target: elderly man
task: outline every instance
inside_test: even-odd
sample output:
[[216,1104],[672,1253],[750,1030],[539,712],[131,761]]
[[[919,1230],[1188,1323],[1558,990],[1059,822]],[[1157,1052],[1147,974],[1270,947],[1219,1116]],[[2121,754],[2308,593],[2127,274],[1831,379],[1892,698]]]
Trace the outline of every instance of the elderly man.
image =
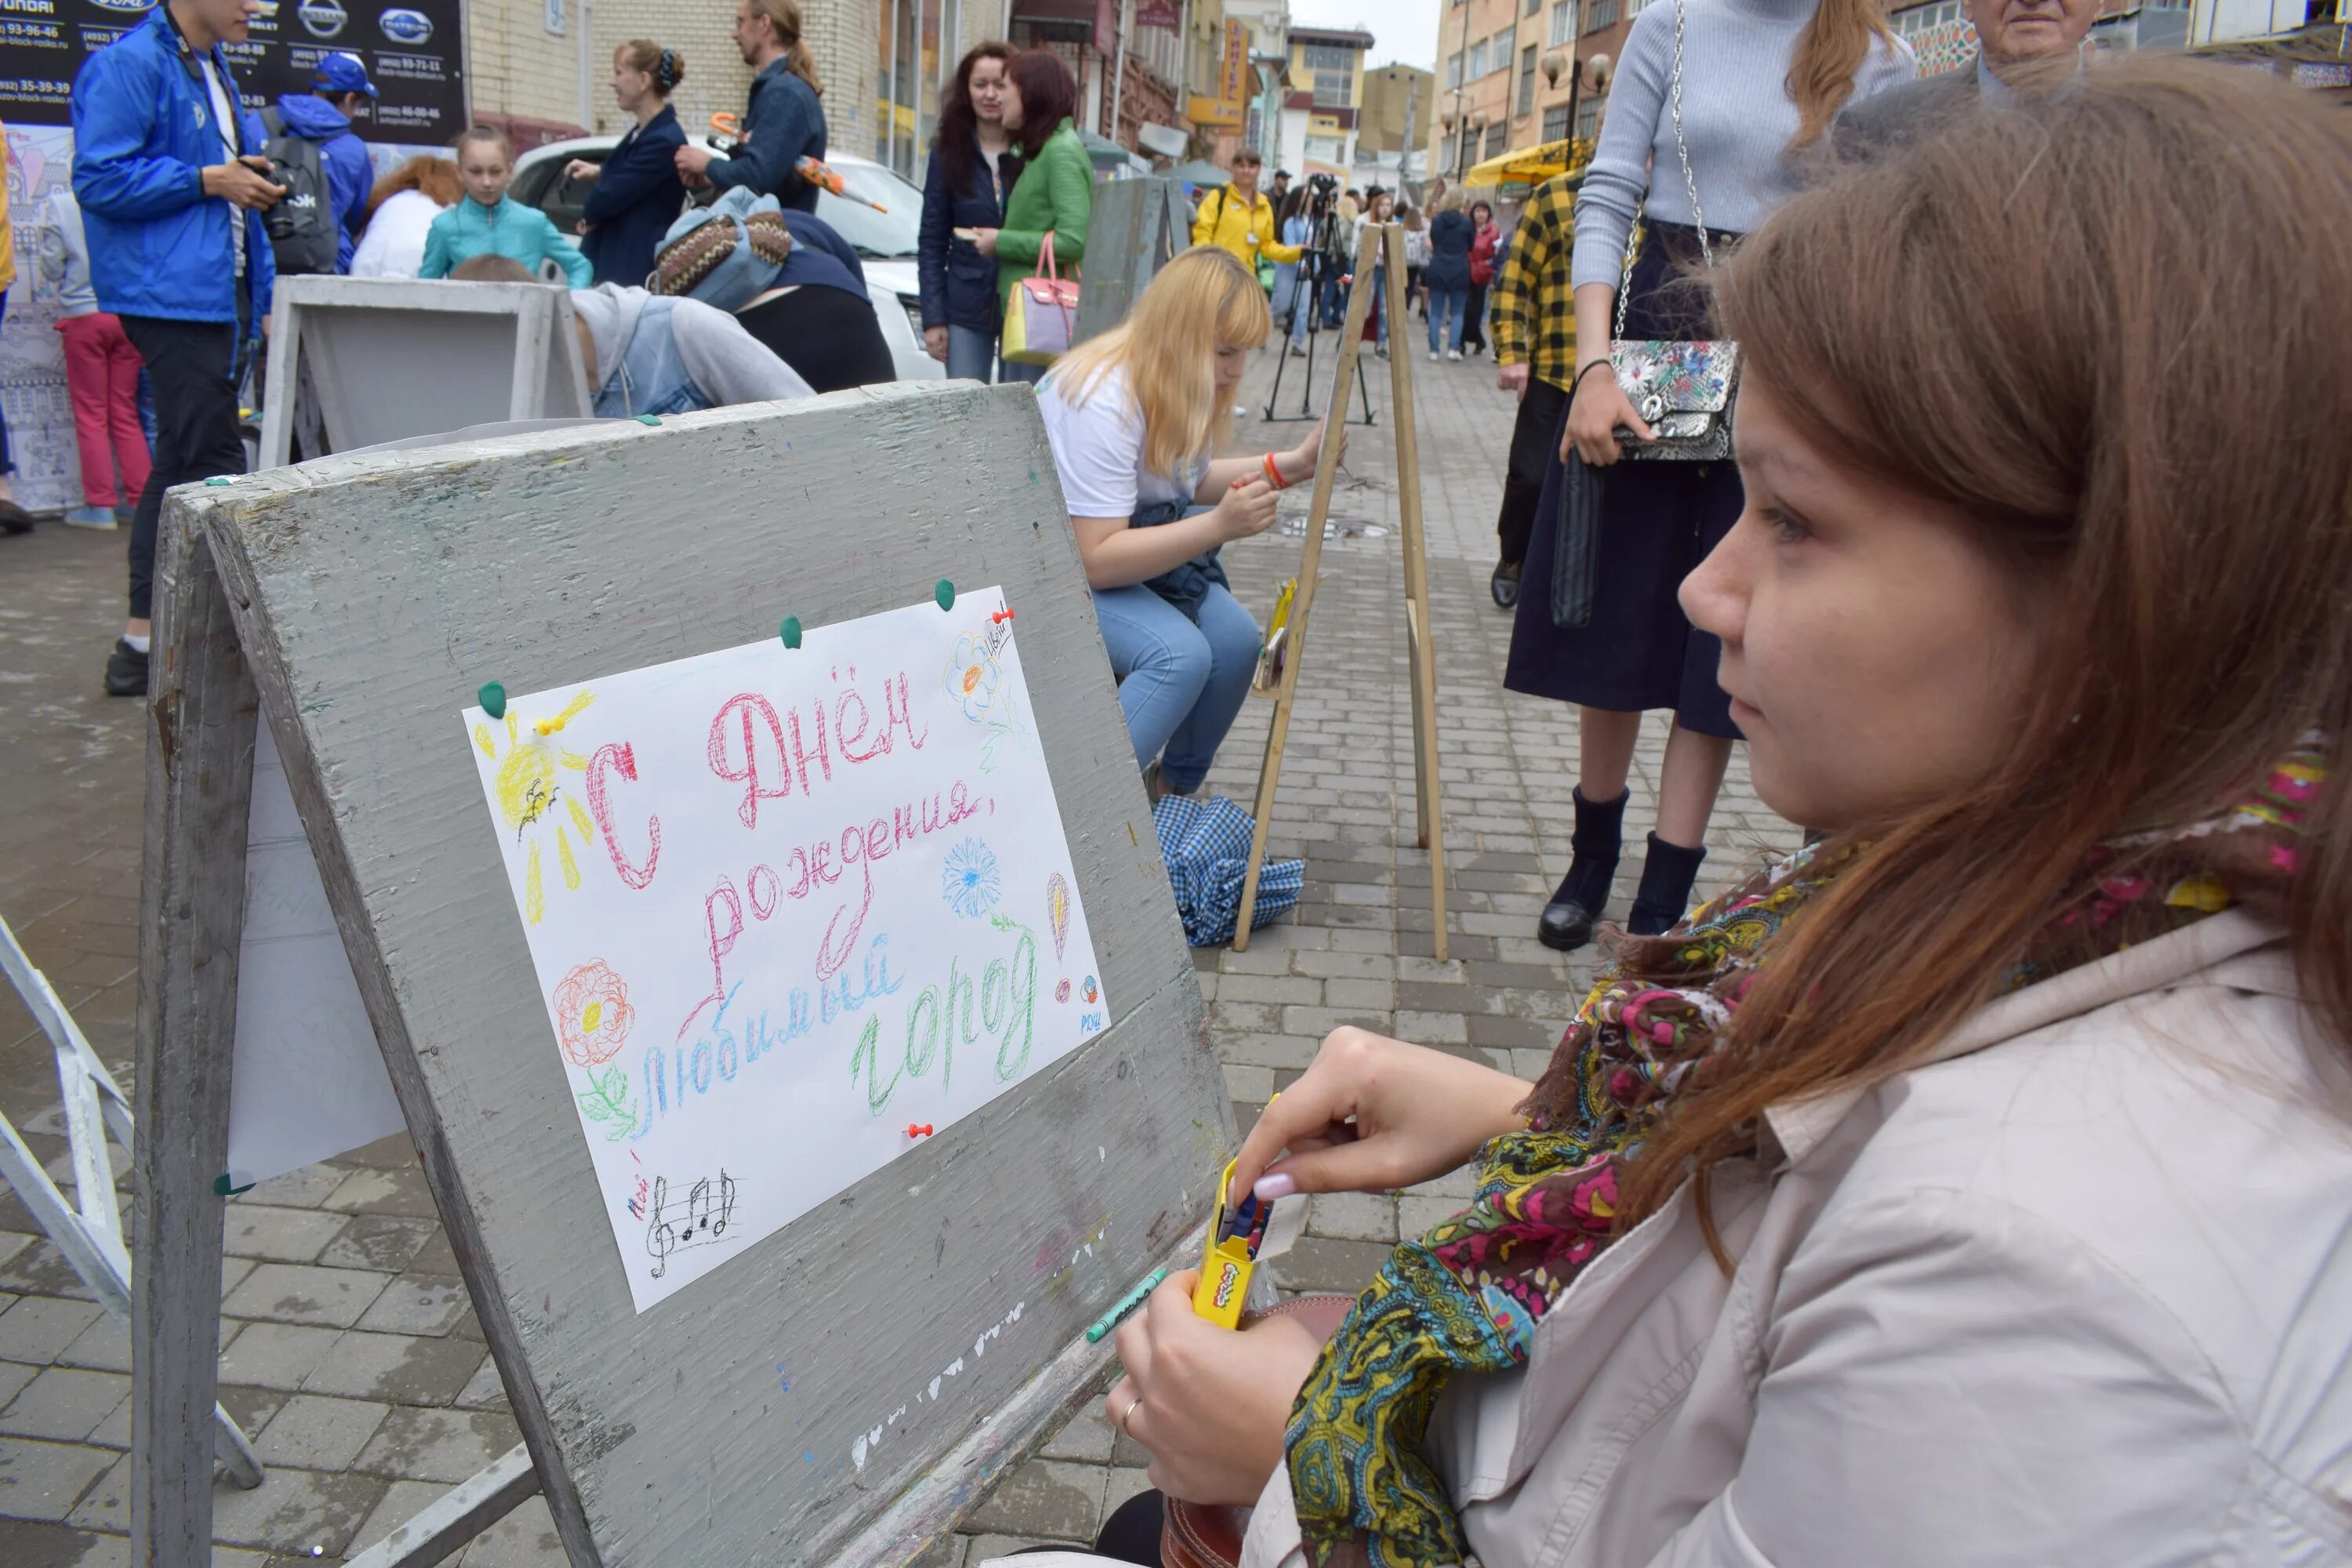
[[1836,120],[1832,141],[1840,155],[1866,157],[1898,145],[1927,131],[1945,117],[1979,102],[2000,108],[2025,94],[2044,93],[2071,79],[2080,46],[2100,10],[2099,0],[1962,0],[1964,13],[1978,33],[1980,53],[1974,68],[1929,77],[1851,104]]

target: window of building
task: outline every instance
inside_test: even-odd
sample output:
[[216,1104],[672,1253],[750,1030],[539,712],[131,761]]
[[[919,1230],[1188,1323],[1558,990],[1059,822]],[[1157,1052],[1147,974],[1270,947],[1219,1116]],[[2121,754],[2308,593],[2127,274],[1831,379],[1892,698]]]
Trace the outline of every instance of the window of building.
[[1507,124],[1498,123],[1489,126],[1486,135],[1483,157],[1491,158],[1502,155],[1508,149],[1508,132]]
[[1606,100],[1603,97],[1587,97],[1580,101],[1576,117],[1576,134],[1579,138],[1590,140],[1597,136]]
[[1481,39],[1470,47],[1466,74],[1468,79],[1475,80],[1486,74],[1487,41]]
[[1524,115],[1532,111],[1534,105],[1538,47],[1530,44],[1521,51],[1517,81],[1516,114]]
[[1603,29],[1615,24],[1620,16],[1620,0],[1588,0],[1582,30],[1587,34]]
[[1458,51],[1446,58],[1444,84],[1446,90],[1455,90],[1461,87],[1464,79],[1463,72],[1464,58],[1462,53]]
[[1569,133],[1570,113],[1568,106],[1564,104],[1546,109],[1542,123],[1541,141],[1555,142],[1566,139]]
[[1342,163],[1344,151],[1344,138],[1337,136],[1323,136],[1308,135],[1304,140],[1304,153],[1307,160],[1336,166]]
[[1574,35],[1578,8],[1577,0],[1563,0],[1554,9],[1551,16],[1549,41],[1553,47],[1568,43]]
[[1345,45],[1306,44],[1301,46],[1302,62],[1310,71],[1332,69],[1352,71],[1356,51]]
[[1313,87],[1313,101],[1317,106],[1345,107],[1351,104],[1354,82],[1352,73],[1348,71],[1318,70],[1315,74]]
[[1516,28],[1497,33],[1490,42],[1489,68],[1496,71],[1507,69],[1511,63],[1512,54],[1517,42]]
[[1543,0],[1526,0],[1524,16],[1532,16],[1538,15]]

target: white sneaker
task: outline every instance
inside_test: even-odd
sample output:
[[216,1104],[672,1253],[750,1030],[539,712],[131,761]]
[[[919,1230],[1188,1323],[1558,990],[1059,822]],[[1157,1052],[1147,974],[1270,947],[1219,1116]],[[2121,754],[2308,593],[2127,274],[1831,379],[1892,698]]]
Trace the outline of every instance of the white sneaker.
[[1440,356],[1438,350],[1431,349],[1428,353],[1428,358],[1430,362],[1433,363],[1439,360]]
[[1464,357],[1460,350],[1453,350],[1446,353],[1445,357],[1449,362],[1461,362]]

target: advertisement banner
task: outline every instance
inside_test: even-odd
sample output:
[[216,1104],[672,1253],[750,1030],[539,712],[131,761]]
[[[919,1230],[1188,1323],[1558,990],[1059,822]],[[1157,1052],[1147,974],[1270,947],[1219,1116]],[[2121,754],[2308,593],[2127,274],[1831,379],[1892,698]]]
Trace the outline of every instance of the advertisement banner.
[[1139,0],[1134,14],[1138,28],[1151,27],[1171,32],[1178,31],[1181,26],[1179,7],[1171,0]]
[[[382,97],[358,115],[353,128],[364,141],[446,145],[467,123],[459,0],[406,0],[385,5],[370,0],[284,0],[253,19],[247,42],[226,47],[247,105],[257,110],[284,93],[307,91],[320,54],[343,51],[359,57]],[[6,0],[0,19],[0,119],[11,126],[68,126],[71,84],[88,56],[143,22],[148,0]]]
[[1223,48],[1219,61],[1216,97],[1196,96],[1191,103],[1190,117],[1197,126],[1238,128],[1244,123],[1249,90],[1248,29],[1242,21],[1228,19],[1224,25]]

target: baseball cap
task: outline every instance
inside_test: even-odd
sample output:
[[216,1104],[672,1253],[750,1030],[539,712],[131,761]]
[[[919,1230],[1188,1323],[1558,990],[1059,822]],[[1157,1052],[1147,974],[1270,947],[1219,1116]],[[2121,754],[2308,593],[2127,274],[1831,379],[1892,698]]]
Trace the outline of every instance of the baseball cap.
[[369,79],[359,58],[348,52],[334,52],[320,56],[314,69],[312,79],[313,88],[339,94],[358,92],[372,100],[379,98],[378,89]]

